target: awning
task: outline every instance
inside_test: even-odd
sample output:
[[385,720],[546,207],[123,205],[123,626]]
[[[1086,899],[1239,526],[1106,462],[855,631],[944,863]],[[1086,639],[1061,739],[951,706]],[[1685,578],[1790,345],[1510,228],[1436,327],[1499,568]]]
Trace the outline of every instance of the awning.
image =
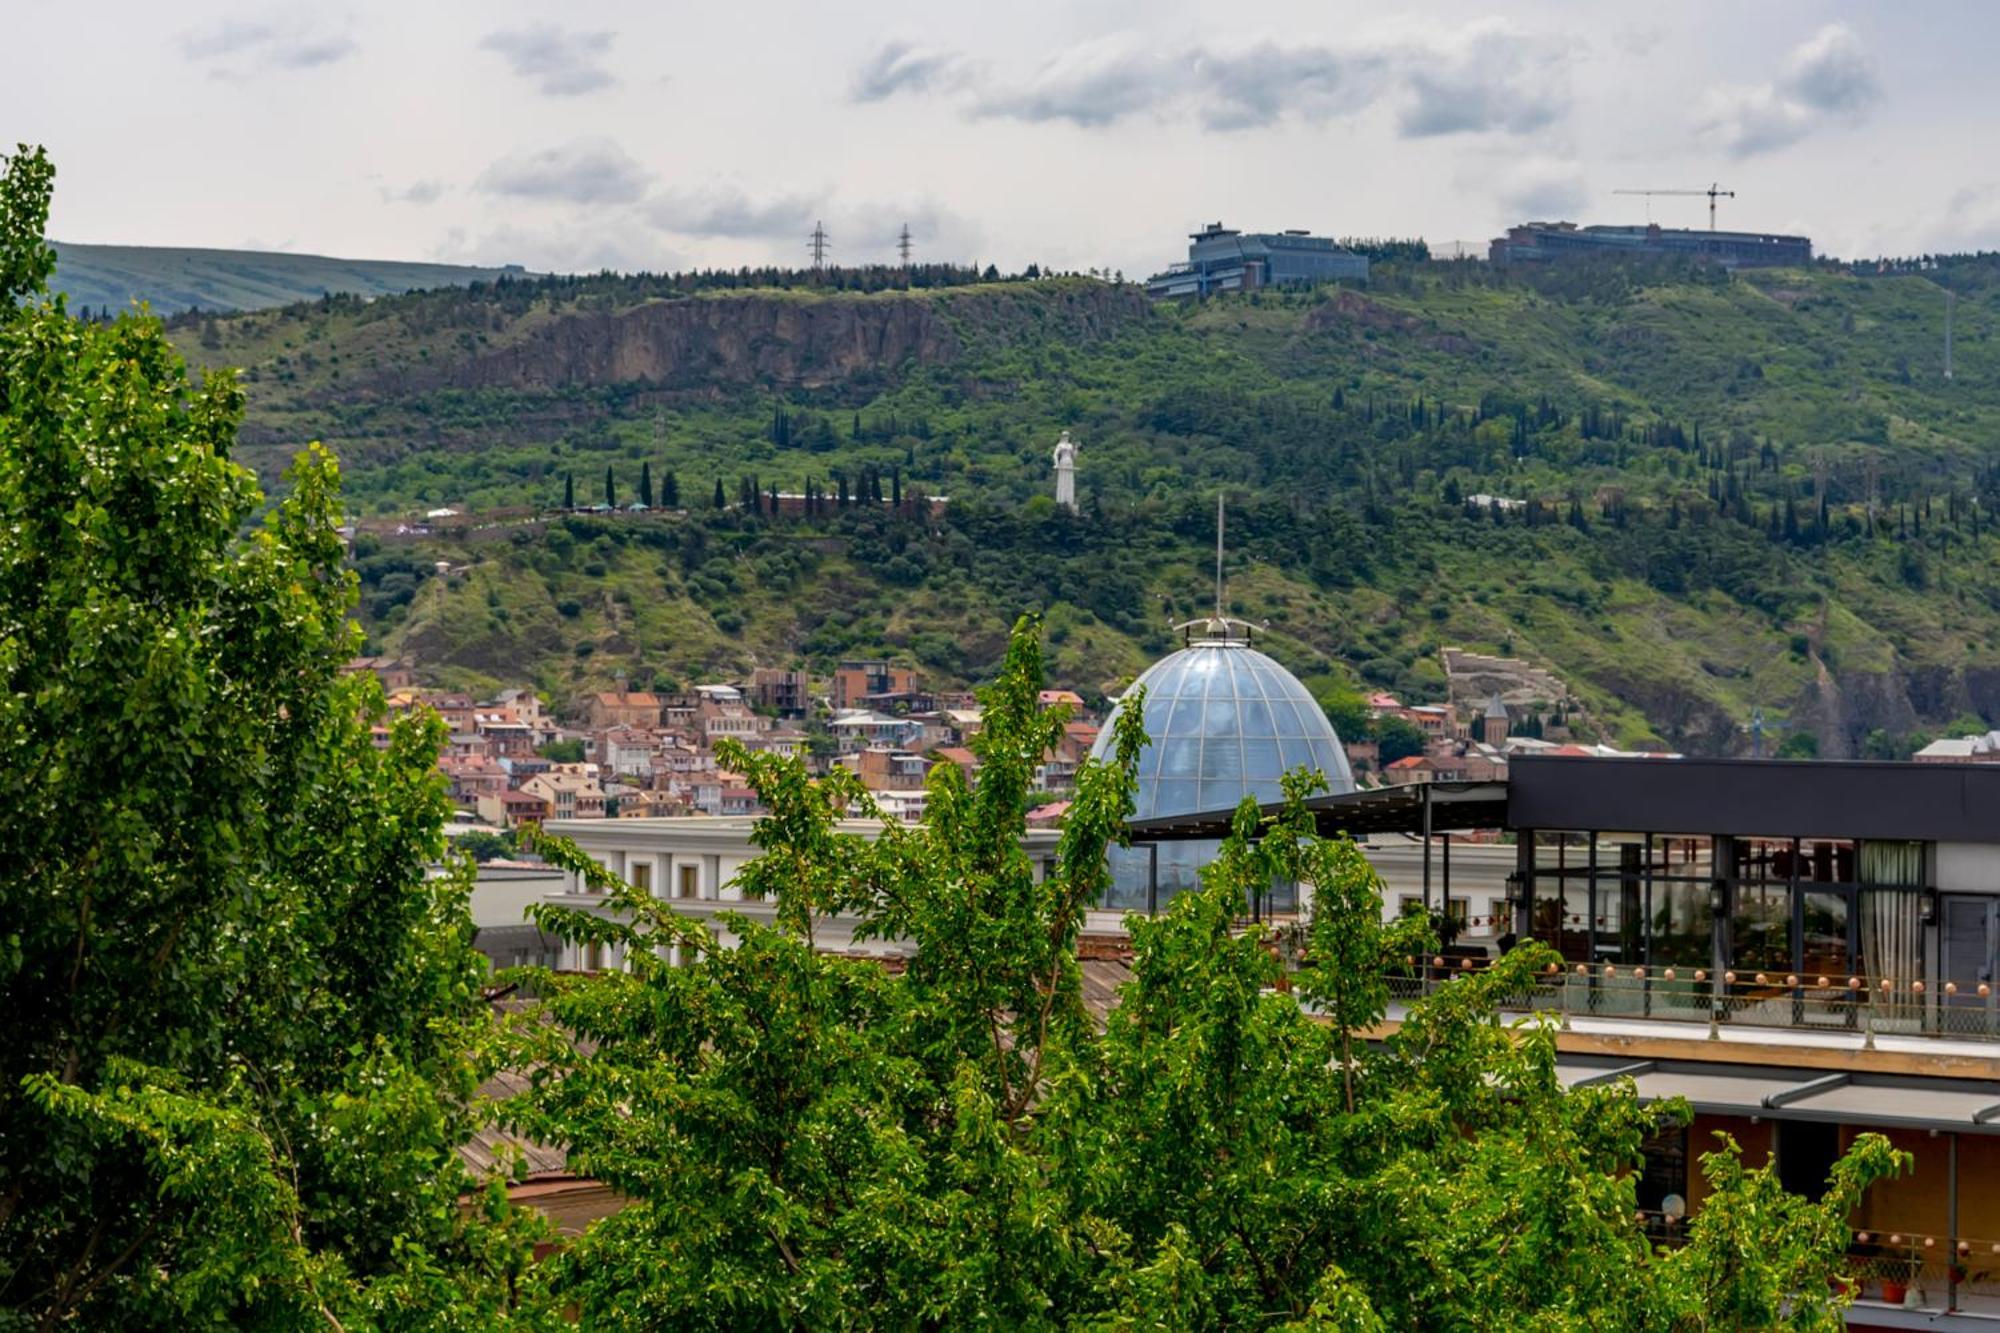
[[1556,1074],[1565,1087],[1582,1087],[1630,1077],[1644,1102],[1682,1096],[1700,1113],[1947,1132],[2000,1134],[2000,1081],[1930,1078],[1681,1061],[1620,1061],[1614,1058],[1568,1055],[1557,1058]]
[[[1429,782],[1313,798],[1305,803],[1313,813],[1319,835],[1330,837],[1344,832],[1356,838],[1385,833],[1422,834],[1427,806],[1432,833],[1505,829],[1508,799],[1506,781],[1482,782]],[[1235,812],[1231,809],[1130,821],[1127,826],[1133,843],[1142,844],[1195,840],[1220,840],[1228,835]],[[1282,812],[1282,802],[1259,807],[1266,817]]]

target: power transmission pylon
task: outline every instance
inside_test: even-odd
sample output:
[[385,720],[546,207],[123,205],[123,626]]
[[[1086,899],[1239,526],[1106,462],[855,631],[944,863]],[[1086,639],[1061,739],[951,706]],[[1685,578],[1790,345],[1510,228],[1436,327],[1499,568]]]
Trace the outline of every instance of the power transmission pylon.
[[901,229],[897,244],[902,266],[906,271],[909,269],[912,249],[912,235],[906,222]]
[[812,257],[813,267],[816,272],[824,270],[826,254],[830,247],[830,238],[824,227],[822,222],[816,221],[815,226],[809,236],[809,247]]

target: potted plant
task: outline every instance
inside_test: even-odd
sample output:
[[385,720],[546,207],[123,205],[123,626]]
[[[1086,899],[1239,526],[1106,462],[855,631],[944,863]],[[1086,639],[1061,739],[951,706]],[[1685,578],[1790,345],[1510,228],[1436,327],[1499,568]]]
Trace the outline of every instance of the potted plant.
[[1880,1281],[1883,1302],[1900,1307],[1908,1302],[1915,1265],[1909,1258],[1887,1257],[1880,1261]]

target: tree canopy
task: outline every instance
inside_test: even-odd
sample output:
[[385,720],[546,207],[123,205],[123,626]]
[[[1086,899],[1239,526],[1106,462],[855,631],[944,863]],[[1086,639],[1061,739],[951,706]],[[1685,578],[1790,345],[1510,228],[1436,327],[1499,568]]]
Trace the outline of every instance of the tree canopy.
[[[539,975],[554,1023],[536,1023],[519,1056],[544,1072],[511,1112],[536,1137],[570,1144],[572,1168],[606,1180],[632,1202],[565,1250],[541,1276],[590,1326],[1465,1328],[1838,1328],[1846,1213],[1868,1182],[1900,1165],[1879,1136],[1860,1141],[1818,1203],[1783,1194],[1771,1170],[1748,1171],[1727,1142],[1706,1158],[1713,1194],[1678,1248],[1656,1248],[1636,1219],[1634,1175],[1648,1133],[1687,1117],[1686,1106],[1641,1106],[1630,1082],[1566,1091],[1556,1076],[1553,1028],[1496,1021],[1498,998],[1525,988],[1554,955],[1532,944],[1416,1005],[1385,1040],[1365,1039],[1387,1010],[1386,970],[1429,939],[1420,919],[1383,925],[1379,881],[1351,841],[1319,839],[1301,803],[1320,779],[1293,774],[1287,815],[1263,825],[1250,801],[1203,883],[1156,920],[1131,918],[1132,978],[1102,1031],[1082,1007],[1075,942],[1132,799],[1143,703],[1122,711],[1110,760],[1085,763],[1056,858],[1041,877],[1021,845],[1032,771],[1066,714],[1037,707],[1042,654],[1036,626],[1023,622],[985,706],[976,789],[950,764],[932,772],[925,821],[863,837],[839,818],[873,813],[867,794],[844,770],[816,782],[794,760],[733,752],[770,809],[741,882],[746,896],[775,905],[771,925],[739,914],[705,925],[624,884],[559,840],[542,846],[605,895],[606,912],[540,908],[542,925],[623,961],[595,977]],[[1280,874],[1315,886],[1291,993],[1282,993],[1278,940],[1245,920],[1248,894]],[[913,945],[903,971],[815,949],[814,930],[835,911],[854,921],[855,938]]]
[[480,1190],[456,1152],[472,1128],[485,1020],[462,873],[429,879],[449,805],[435,763],[443,732],[436,718],[393,721],[386,750],[369,741],[384,704],[374,679],[339,672],[357,645],[354,575],[343,569],[334,460],[315,448],[298,458],[289,495],[252,524],[264,497],[229,455],[243,400],[228,372],[192,382],[151,317],[77,322],[44,289],[54,258],[42,239],[54,173],[43,153],[22,148],[0,177],[0,559],[0,777],[9,814],[0,835],[0,1247],[0,1327],[491,1325],[506,1318],[528,1253],[502,1198],[462,1210]]

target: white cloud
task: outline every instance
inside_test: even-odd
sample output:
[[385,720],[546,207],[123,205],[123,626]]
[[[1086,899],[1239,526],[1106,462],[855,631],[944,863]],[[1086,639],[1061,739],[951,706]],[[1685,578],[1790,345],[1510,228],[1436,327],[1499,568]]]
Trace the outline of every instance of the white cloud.
[[516,152],[495,162],[478,178],[477,187],[485,193],[535,200],[584,204],[620,204],[636,202],[643,196],[651,175],[612,141],[602,138],[588,138],[533,152]]
[[568,31],[547,23],[516,29],[492,32],[479,45],[504,57],[515,75],[537,81],[540,92],[550,96],[573,96],[609,87],[616,81],[603,62],[616,36],[610,31]]
[[462,228],[449,228],[440,243],[432,247],[432,259],[441,262],[494,266],[518,263],[534,272],[591,273],[607,270],[664,272],[687,268],[687,256],[661,243],[657,234],[623,216],[580,215],[544,226],[507,223],[474,234]]
[[381,199],[388,203],[405,203],[422,206],[434,203],[446,192],[443,183],[434,178],[422,178],[400,187],[384,186],[380,188]]
[[857,72],[851,93],[852,100],[859,102],[879,101],[898,94],[940,90],[956,85],[966,75],[967,67],[963,58],[952,52],[919,47],[903,42],[889,42],[882,46]]
[[1363,52],[1345,53],[1321,46],[1283,47],[1267,42],[1232,52],[1198,51],[1192,60],[1199,90],[1199,116],[1206,129],[1226,131],[1267,126],[1289,113],[1312,121],[1352,113],[1366,106],[1378,94],[1388,62],[1381,55]]
[[1764,85],[1716,88],[1706,97],[1702,132],[1737,157],[1745,157],[1787,146],[1828,125],[1858,124],[1882,96],[1869,52],[1846,24],[1828,24],[1789,55],[1778,77]]
[[767,239],[803,237],[812,225],[816,211],[823,211],[813,198],[801,195],[784,195],[759,201],[732,186],[715,186],[696,189],[673,188],[647,199],[644,210],[647,219],[660,230],[688,236]]
[[973,105],[974,115],[1015,119],[1030,122],[1063,121],[1085,128],[1104,127],[1137,113],[1157,110],[1189,86],[1187,62],[1136,49],[1125,40],[1115,38],[1080,44],[1045,62],[1027,81],[1011,86],[989,86],[980,92]]
[[1559,158],[1531,157],[1507,165],[1488,186],[1508,219],[1556,220],[1577,217],[1588,201],[1585,173],[1579,163]]
[[[1398,128],[1405,137],[1494,132],[1524,134],[1544,129],[1568,111],[1571,42],[1528,34],[1500,22],[1486,22],[1445,39],[1343,47],[1267,40],[1229,47],[1197,45],[1162,52],[1123,35],[1104,38],[1063,50],[1024,79],[1009,81],[980,74],[954,53],[887,47],[858,72],[857,84],[871,101],[903,94],[965,93],[968,115],[1036,123],[1062,121],[1086,129],[1103,129],[1140,115],[1193,117],[1205,130],[1226,132],[1265,127],[1289,119],[1313,123],[1358,115],[1391,95],[1401,99]],[[948,80],[932,72],[952,70]]]
[[1566,41],[1522,33],[1503,22],[1485,22],[1446,42],[1404,52],[1407,100],[1398,118],[1399,131],[1407,137],[1500,131],[1524,135],[1547,127],[1566,113],[1569,103],[1568,67],[1573,53]]
[[245,73],[273,69],[301,70],[331,64],[347,58],[359,48],[345,32],[328,31],[302,19],[226,19],[208,27],[183,33],[178,42],[182,55],[191,62],[207,66],[212,76],[227,78],[242,77]]

